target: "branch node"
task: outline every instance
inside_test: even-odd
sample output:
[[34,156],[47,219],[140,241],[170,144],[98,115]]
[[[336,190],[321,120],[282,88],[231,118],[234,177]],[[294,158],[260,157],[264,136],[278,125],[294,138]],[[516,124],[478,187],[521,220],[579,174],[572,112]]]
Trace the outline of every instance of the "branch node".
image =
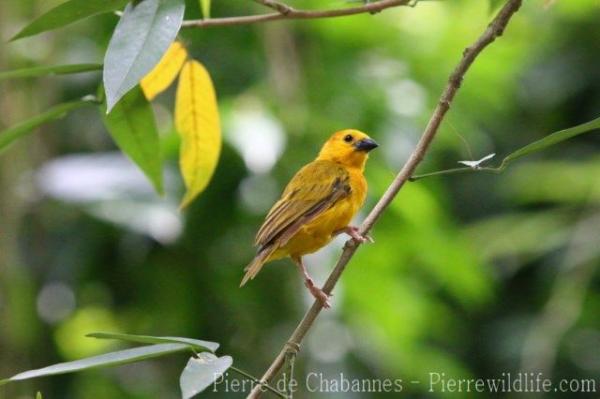
[[346,241],[343,248],[344,251],[347,250],[354,248],[358,246],[358,244],[354,239],[350,239]]
[[448,109],[450,108],[450,103],[449,101],[444,99],[445,100],[440,100],[439,102],[439,106]]
[[[464,77],[463,79],[463,76],[454,74],[449,78],[449,82],[458,89],[459,88],[461,87]],[[466,51],[468,50],[465,50],[465,54],[466,56]]]
[[199,28],[213,26],[225,26],[249,24],[286,19],[312,19],[341,17],[365,13],[377,13],[390,8],[410,5],[409,3],[414,2],[413,7],[418,0],[379,0],[367,3],[354,7],[346,7],[330,9],[319,9],[315,10],[305,9],[297,9],[277,0],[253,0],[257,3],[276,11],[273,13],[206,19],[187,20],[183,22],[182,27],[194,27]]
[[289,341],[285,344],[287,353],[291,353],[295,355],[300,352],[300,344],[299,344],[295,342]]
[[293,13],[294,9],[290,6],[288,5],[275,0],[257,0],[259,3],[265,6],[273,9],[283,15],[286,16]]

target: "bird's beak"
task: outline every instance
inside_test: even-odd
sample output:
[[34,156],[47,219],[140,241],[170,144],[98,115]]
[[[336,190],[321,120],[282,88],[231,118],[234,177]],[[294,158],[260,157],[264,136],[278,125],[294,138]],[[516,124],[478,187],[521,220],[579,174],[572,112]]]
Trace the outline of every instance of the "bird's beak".
[[369,138],[365,138],[356,142],[354,145],[355,149],[361,151],[368,152],[378,147],[379,145],[373,140]]

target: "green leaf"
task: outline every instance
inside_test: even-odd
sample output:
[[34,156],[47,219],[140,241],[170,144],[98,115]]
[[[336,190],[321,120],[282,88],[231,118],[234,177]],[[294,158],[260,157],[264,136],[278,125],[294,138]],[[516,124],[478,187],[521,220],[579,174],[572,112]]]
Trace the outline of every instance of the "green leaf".
[[31,132],[36,128],[50,121],[62,118],[70,112],[76,109],[95,103],[96,101],[94,97],[90,96],[77,101],[70,102],[57,105],[42,113],[29,119],[19,123],[0,132],[0,153],[8,147],[12,143],[19,138]]
[[566,129],[553,133],[541,139],[531,143],[513,152],[504,158],[499,168],[501,171],[512,162],[520,158],[533,153],[541,151],[549,147],[576,136],[585,133],[598,129],[600,129],[600,117],[591,121]]
[[185,8],[185,0],[144,0],[136,5],[130,4],[126,7],[124,12],[114,31],[105,56],[103,77],[107,101],[107,112],[109,112],[122,96],[138,84],[141,79],[150,72],[163,56],[175,38],[181,26]]
[[180,386],[183,399],[187,399],[191,398],[204,390],[214,382],[230,368],[234,360],[229,356],[218,357],[209,353],[202,353],[196,357],[192,357],[188,362],[180,377]]
[[117,10],[122,8],[127,4],[128,0],[69,0],[50,10],[36,19],[25,27],[12,38],[11,41],[22,38],[34,35],[47,31],[62,27],[82,19],[98,14]]
[[89,63],[87,64],[75,64],[51,66],[45,66],[26,68],[2,72],[0,72],[0,81],[17,78],[28,78],[49,75],[59,75],[80,73],[84,72],[102,70],[102,64],[93,64]]
[[119,351],[82,359],[74,361],[57,364],[39,369],[26,371],[18,374],[8,379],[0,380],[0,385],[15,381],[19,381],[46,376],[69,373],[101,367],[113,366],[137,362],[178,352],[189,350],[189,345],[172,343],[162,344],[146,346]]
[[162,176],[162,159],[160,147],[160,141],[152,109],[139,87],[129,92],[113,110],[110,114],[106,114],[104,104],[101,112],[105,126],[118,146],[146,175],[150,180],[158,193],[163,193]]
[[114,333],[96,332],[85,336],[102,339],[113,339],[139,343],[150,343],[154,344],[161,343],[180,343],[188,345],[194,349],[200,351],[207,351],[214,352],[219,348],[219,343],[182,337],[175,337],[165,336],[167,337],[157,336],[138,335]]
[[36,399],[43,399],[42,393],[39,391],[36,393]]
[[200,6],[202,13],[204,19],[210,19],[211,9],[211,0],[200,0]]

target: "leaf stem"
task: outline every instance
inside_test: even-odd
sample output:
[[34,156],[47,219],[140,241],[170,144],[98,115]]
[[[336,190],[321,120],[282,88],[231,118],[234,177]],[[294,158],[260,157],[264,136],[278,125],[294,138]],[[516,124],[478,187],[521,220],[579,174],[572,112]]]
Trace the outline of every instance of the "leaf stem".
[[511,163],[523,157],[542,150],[550,146],[555,145],[563,141],[577,136],[581,134],[586,133],[600,129],[600,116],[590,121],[565,129],[552,133],[540,139],[530,143],[512,152],[503,159],[498,167],[461,167],[444,170],[418,175],[414,175],[409,178],[409,181],[415,181],[424,178],[440,175],[483,171],[487,172],[500,173],[504,171]]
[[499,168],[491,167],[479,167],[475,168],[469,167],[457,167],[459,168],[454,168],[432,172],[416,175],[411,176],[407,181],[414,182],[420,180],[424,178],[432,177],[442,175],[456,174],[476,172],[483,172],[500,173],[505,169],[498,167]]

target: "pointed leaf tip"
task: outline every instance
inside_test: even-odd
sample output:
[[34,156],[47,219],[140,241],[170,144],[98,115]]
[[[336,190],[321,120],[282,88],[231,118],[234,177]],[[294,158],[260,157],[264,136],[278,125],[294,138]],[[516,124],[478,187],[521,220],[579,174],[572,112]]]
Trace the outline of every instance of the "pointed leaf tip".
[[180,377],[180,386],[183,399],[189,399],[202,392],[219,378],[230,368],[233,363],[233,359],[229,356],[218,357],[209,353],[202,353],[195,357],[190,358]]
[[61,104],[55,106],[38,115],[34,116],[27,120],[23,121],[0,132],[0,153],[3,151],[16,140],[32,132],[37,128],[44,124],[54,120],[60,119],[73,110],[90,105],[94,102],[85,98],[80,100]]
[[0,81],[19,78],[30,78],[48,75],[60,75],[80,73],[101,70],[103,65],[99,64],[70,64],[68,65],[42,66],[12,70],[0,72]]
[[137,335],[131,334],[97,332],[88,334],[85,336],[100,339],[113,339],[131,342],[152,344],[163,343],[180,343],[188,345],[198,351],[207,351],[214,352],[218,349],[219,344],[215,342],[194,339],[182,337],[160,336]]
[[541,151],[549,147],[584,133],[586,133],[600,129],[600,117],[599,117],[585,123],[568,128],[555,132],[514,151],[504,158],[500,166],[501,169],[505,168],[509,163],[527,155]]
[[118,351],[68,362],[60,363],[38,369],[26,371],[15,375],[9,379],[0,381],[0,385],[4,383],[54,375],[70,373],[89,369],[127,364],[141,361],[178,352],[189,350],[189,346],[184,344],[168,343],[145,346]]
[[218,164],[222,143],[218,106],[215,91],[209,73],[200,62],[192,60],[185,63],[180,75],[176,98],[175,115],[175,126],[182,139],[180,151],[180,168],[187,191],[180,205],[180,210],[188,206],[206,187],[210,181]]
[[107,102],[107,112],[109,112],[122,96],[138,84],[141,79],[150,72],[161,59],[175,38],[181,26],[185,8],[185,0],[145,0],[134,5],[128,4],[113,33],[105,56],[103,78]]
[[85,18],[102,13],[113,11],[123,8],[127,4],[128,0],[68,0],[46,12],[26,26],[11,38],[10,41],[35,35],[44,32],[60,28]]
[[106,128],[117,145],[144,173],[152,183],[157,193],[163,194],[162,157],[159,137],[152,108],[142,93],[140,88],[136,87],[124,96],[122,100],[115,106],[110,114],[100,111]]
[[169,48],[157,65],[140,81],[140,85],[146,97],[149,101],[153,100],[156,96],[168,88],[175,79],[180,71],[188,55],[186,49],[181,42],[175,41]]
[[206,19],[210,19],[211,9],[211,0],[200,0],[200,6],[202,13],[203,18]]

